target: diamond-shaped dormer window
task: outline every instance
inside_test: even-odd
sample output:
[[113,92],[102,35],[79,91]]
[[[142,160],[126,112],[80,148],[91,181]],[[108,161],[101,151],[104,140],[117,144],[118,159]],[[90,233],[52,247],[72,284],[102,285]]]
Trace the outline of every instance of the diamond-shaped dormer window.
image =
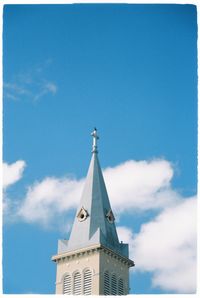
[[85,220],[86,220],[86,219],[88,216],[89,215],[86,209],[85,210],[83,206],[78,213],[77,216],[78,220],[81,222]]
[[115,219],[114,215],[113,214],[112,210],[109,210],[107,214],[106,213],[106,217],[109,223],[113,223]]

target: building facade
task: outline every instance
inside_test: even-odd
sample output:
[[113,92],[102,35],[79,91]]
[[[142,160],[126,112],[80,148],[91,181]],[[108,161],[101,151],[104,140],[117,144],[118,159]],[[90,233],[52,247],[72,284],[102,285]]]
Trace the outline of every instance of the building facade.
[[56,262],[57,267],[56,282],[56,294],[81,295],[127,295],[129,292],[129,268],[135,265],[133,261],[129,259],[128,248],[128,244],[119,242],[115,224],[115,219],[110,204],[100,165],[98,158],[97,142],[98,138],[96,128],[92,134],[93,139],[92,156],[82,196],[77,210],[69,240],[58,240],[58,253],[51,259]]

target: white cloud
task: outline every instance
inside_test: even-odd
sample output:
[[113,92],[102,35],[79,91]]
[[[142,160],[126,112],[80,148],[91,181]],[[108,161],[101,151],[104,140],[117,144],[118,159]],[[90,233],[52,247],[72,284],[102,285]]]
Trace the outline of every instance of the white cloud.
[[[173,176],[173,169],[170,163],[164,160],[154,160],[152,161],[128,161],[120,165],[113,168],[109,168],[105,169],[104,174],[108,192],[113,208],[121,212],[132,209],[137,210],[145,210],[161,208],[175,204],[180,199],[178,194],[170,188],[170,181]],[[67,178],[46,177],[45,179],[30,186],[18,212],[18,214],[28,221],[35,222],[41,221],[46,224],[51,221],[56,214],[66,213],[70,209],[76,207],[80,199],[83,186],[85,179],[79,180]]]
[[59,179],[51,177],[46,177],[42,182],[37,182],[33,185],[29,187],[26,196],[19,209],[17,215],[21,217],[28,222],[35,222],[42,223],[46,225],[54,218],[56,214],[62,214],[71,209],[75,208],[80,198],[81,193],[83,185],[83,180],[77,181],[72,179],[66,178]]
[[15,183],[22,178],[22,175],[26,165],[25,161],[21,160],[19,160],[12,164],[3,163],[3,188],[5,189],[11,185]]
[[18,161],[12,164],[3,163],[3,207],[4,215],[6,215],[6,222],[7,220],[7,219],[12,220],[16,215],[17,202],[9,198],[6,191],[10,186],[14,184],[21,179],[26,165],[25,161],[21,160],[18,160]]
[[159,159],[158,160],[146,161],[137,161],[131,160],[112,168],[107,168],[104,172],[105,181],[112,204],[115,209],[121,212],[127,209],[134,208],[134,210],[146,210],[165,207],[175,203],[179,199],[179,195],[171,189],[170,183],[173,176],[173,168],[171,163],[165,160]]
[[196,198],[189,198],[187,199],[183,199],[175,206],[167,208],[163,211],[152,221],[142,225],[139,233],[134,236],[133,235],[131,230],[125,227],[118,227],[119,239],[129,243],[130,257],[134,260],[136,265],[134,270],[153,272],[152,283],[154,287],[159,287],[165,290],[169,290],[178,293],[194,293],[196,289]]

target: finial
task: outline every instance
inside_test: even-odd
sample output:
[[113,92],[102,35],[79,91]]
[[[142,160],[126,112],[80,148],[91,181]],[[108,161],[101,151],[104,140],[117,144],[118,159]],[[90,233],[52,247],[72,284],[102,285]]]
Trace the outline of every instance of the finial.
[[97,134],[97,130],[95,127],[94,130],[91,134],[93,136],[93,140],[92,153],[98,153],[97,146],[97,141],[99,138]]

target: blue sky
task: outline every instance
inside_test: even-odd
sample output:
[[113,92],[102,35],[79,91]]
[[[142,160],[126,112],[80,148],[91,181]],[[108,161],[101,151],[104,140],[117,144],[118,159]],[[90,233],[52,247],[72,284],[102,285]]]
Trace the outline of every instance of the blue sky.
[[[197,24],[196,7],[192,5],[151,5],[78,4],[74,5],[4,5],[3,46],[3,75],[4,85],[3,126],[4,191],[3,262],[4,293],[54,293],[55,265],[50,259],[57,249],[57,239],[68,237],[79,196],[72,196],[81,192],[91,156],[91,141],[90,133],[95,125],[98,129],[100,137],[99,146],[99,157],[110,197],[111,204],[114,209],[120,234],[130,242],[130,251],[136,264],[130,276],[131,286],[131,293],[190,293],[195,291],[194,281],[195,273],[195,224],[189,211],[194,212],[197,187]],[[177,253],[181,257],[189,261],[183,268],[176,261],[173,268],[168,268],[163,260],[168,257],[175,257]],[[164,248],[159,246],[158,238],[164,234],[169,253],[166,258]],[[189,267],[190,280],[186,283],[183,282],[187,276],[182,276],[180,272]],[[188,216],[188,220],[181,228],[174,220],[174,213],[181,222]],[[177,245],[171,245],[172,239],[170,234],[173,223],[176,227],[173,236]],[[166,276],[167,269],[178,282],[174,284]],[[148,263],[147,257],[154,258],[153,250],[158,254],[153,263]],[[169,223],[169,230],[165,231],[165,222]],[[159,232],[157,232],[156,222],[159,223]],[[126,197],[126,208],[122,203]],[[155,236],[155,249],[152,243]],[[144,246],[150,249],[145,252]],[[186,243],[188,250],[184,251]]]

